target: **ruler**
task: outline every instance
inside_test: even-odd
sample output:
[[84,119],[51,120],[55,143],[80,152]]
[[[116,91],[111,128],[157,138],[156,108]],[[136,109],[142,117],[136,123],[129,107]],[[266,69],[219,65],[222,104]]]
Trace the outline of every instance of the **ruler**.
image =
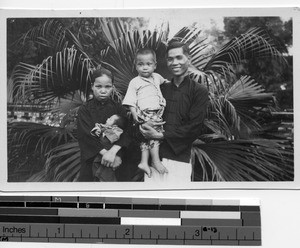
[[261,231],[260,206],[257,200],[194,199],[142,198],[66,196],[0,196],[0,242],[25,242],[82,243],[134,244],[147,244],[196,245],[222,245],[261,246]]

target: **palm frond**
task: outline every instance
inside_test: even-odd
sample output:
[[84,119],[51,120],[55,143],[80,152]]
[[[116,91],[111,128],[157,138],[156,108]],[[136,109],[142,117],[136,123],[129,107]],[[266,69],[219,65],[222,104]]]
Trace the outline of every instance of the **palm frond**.
[[57,182],[59,181],[62,182],[73,181],[77,178],[77,174],[79,173],[81,163],[80,156],[80,150],[79,145],[77,141],[66,143],[52,149],[47,155],[47,159],[45,165],[45,169],[47,172],[47,176],[49,180]]
[[49,182],[49,180],[47,180],[47,172],[46,170],[42,170],[38,172],[33,175],[26,180],[26,182]]
[[89,58],[86,57],[73,47],[71,48],[65,48],[62,52],[57,52],[54,57],[51,56],[45,59],[40,65],[34,66],[22,63],[17,66],[12,76],[14,87],[14,99],[17,101],[26,101],[29,97],[34,96],[35,99],[39,99],[40,103],[47,102],[54,102],[69,95],[69,94],[74,93],[78,90],[85,93],[88,93],[88,83],[90,79],[90,74],[93,68],[93,65]]
[[231,139],[234,137],[239,137],[240,127],[240,118],[237,113],[235,109],[230,102],[226,100],[223,96],[218,97],[220,98],[214,98],[210,97],[210,104],[208,114],[209,112],[209,120],[205,122],[206,126],[211,130],[219,135],[222,135],[226,137],[226,139]]
[[197,179],[214,179],[216,176],[218,180],[229,181],[288,181],[293,180],[293,162],[289,157],[292,153],[285,151],[285,145],[282,141],[257,139],[258,140],[243,140],[223,141],[211,143],[195,142],[193,149],[194,159],[197,159],[202,169],[206,168],[208,164],[211,169],[210,175]]
[[112,68],[115,72],[115,84],[117,88],[120,92],[124,94],[126,92],[128,84],[132,78],[136,76],[134,65],[135,54],[138,49],[142,47],[150,47],[155,51],[159,50],[162,46],[165,47],[166,39],[166,33],[169,30],[161,29],[157,29],[151,32],[152,31],[141,29],[133,29],[128,25],[123,22],[119,19],[115,19],[110,21],[103,19],[101,19],[102,29],[106,40],[110,47],[110,54],[106,57],[105,61],[111,65],[115,66]]
[[263,88],[250,77],[248,76],[243,76],[230,87],[216,94],[210,93],[210,105],[208,113],[209,115],[209,121],[205,123],[209,129],[225,136],[228,138],[245,138],[262,128],[260,124],[265,119],[263,118],[270,116],[271,110],[275,108],[275,101],[272,93],[266,93]]
[[273,93],[267,93],[261,86],[248,76],[243,76],[233,85],[232,85],[224,96],[232,105],[235,109],[237,113],[240,118],[242,125],[250,130],[257,130],[261,128],[260,123],[264,118],[266,116],[270,115],[270,111],[276,107],[276,103],[274,98]]
[[189,46],[197,39],[202,31],[200,28],[195,26],[196,25],[190,25],[192,26],[188,26],[184,27],[177,32],[170,41],[170,42],[175,41],[179,41],[184,43],[188,45]]
[[76,138],[73,133],[72,129],[63,128],[50,126],[37,123],[21,122],[13,122],[15,123],[10,123],[8,127],[9,147],[15,147],[15,146],[19,147],[20,151],[30,152],[34,152],[38,150],[43,154],[47,153],[49,151],[62,143],[65,143],[71,140],[75,140]]
[[80,42],[74,34],[61,23],[58,19],[51,18],[46,20],[39,25],[32,28],[25,33],[17,40],[11,45],[11,49],[16,49],[14,48],[20,49],[25,48],[26,43],[33,42],[45,48],[49,48],[52,50],[51,53],[54,53],[62,50],[68,47],[75,46],[77,50],[81,51],[81,53],[84,53],[84,49]]
[[245,33],[233,39],[224,45],[218,52],[214,54],[210,60],[203,69],[205,71],[214,71],[222,75],[226,76],[226,74],[232,75],[231,69],[231,65],[235,64],[239,64],[247,59],[254,58],[260,58],[271,57],[275,59],[284,64],[286,64],[286,61],[281,53],[277,50],[275,45],[273,41],[266,31],[260,28],[252,28]]

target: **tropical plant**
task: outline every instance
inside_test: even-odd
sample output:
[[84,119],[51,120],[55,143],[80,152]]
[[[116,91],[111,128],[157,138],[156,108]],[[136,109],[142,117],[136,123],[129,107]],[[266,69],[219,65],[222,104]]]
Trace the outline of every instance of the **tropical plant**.
[[[29,123],[12,123],[8,125],[10,156],[22,152],[32,152],[38,150],[45,154],[45,163],[42,170],[28,179],[30,181],[76,181],[80,165],[79,147],[76,137],[76,125],[71,125],[76,117],[76,110],[90,95],[90,74],[95,68],[102,66],[112,70],[115,75],[114,99],[120,100],[126,91],[129,82],[136,74],[133,64],[135,51],[141,47],[150,47],[157,52],[158,72],[166,77],[170,76],[163,61],[167,43],[172,40],[179,40],[186,43],[190,48],[192,65],[190,69],[190,75],[194,80],[207,86],[209,90],[210,103],[207,117],[202,128],[203,133],[194,143],[192,151],[192,160],[194,167],[194,181],[259,181],[293,180],[293,149],[290,141],[283,137],[275,137],[272,132],[264,129],[270,119],[271,111],[276,111],[276,101],[271,93],[265,92],[263,88],[249,76],[236,77],[235,70],[237,65],[253,57],[260,58],[270,57],[277,60],[282,66],[286,65],[284,57],[276,48],[273,41],[264,30],[254,28],[239,36],[234,38],[217,51],[210,50],[205,38],[201,37],[201,30],[194,26],[184,27],[170,39],[168,25],[164,25],[154,30],[147,30],[143,28],[133,28],[120,18],[101,19],[93,19],[93,25],[98,27],[99,32],[88,32],[90,44],[81,45],[82,34],[74,34],[58,20],[49,19],[39,26],[32,28],[16,42],[20,50],[27,41],[38,43],[40,47],[52,48],[53,54],[47,57],[38,65],[19,63],[15,68],[10,80],[11,96],[15,103],[22,103],[33,97],[38,104],[43,103],[49,107],[49,111],[67,114],[59,127],[54,127]],[[93,46],[92,42],[100,40],[107,46],[96,55],[90,56],[83,47]],[[142,178],[137,171],[132,173],[136,181]],[[271,122],[274,128],[278,128],[278,123]],[[14,161],[9,160],[9,166],[12,166]],[[84,28],[77,32],[84,32]]]

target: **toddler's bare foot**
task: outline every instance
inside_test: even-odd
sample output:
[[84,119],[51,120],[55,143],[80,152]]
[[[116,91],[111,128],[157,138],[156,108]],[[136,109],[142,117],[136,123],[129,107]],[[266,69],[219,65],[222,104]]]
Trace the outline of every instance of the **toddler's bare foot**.
[[160,174],[168,173],[168,171],[165,166],[160,162],[162,161],[155,161],[154,163],[153,161],[151,166],[157,170]]
[[138,169],[139,168],[145,172],[150,179],[151,176],[151,170],[148,164],[146,163],[141,163],[138,165]]

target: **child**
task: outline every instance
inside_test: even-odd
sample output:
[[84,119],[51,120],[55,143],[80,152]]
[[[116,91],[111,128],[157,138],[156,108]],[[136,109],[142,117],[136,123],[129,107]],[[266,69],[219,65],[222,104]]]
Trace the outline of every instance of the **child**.
[[[123,101],[123,105],[128,105],[135,123],[140,124],[150,121],[158,123],[162,123],[162,116],[166,102],[160,90],[160,85],[166,81],[162,76],[153,72],[156,68],[156,53],[151,49],[147,48],[143,48],[137,51],[135,59],[135,63],[138,76],[130,81],[126,94]],[[159,146],[160,142],[157,140],[148,140],[141,143],[140,146],[142,154],[140,164],[137,166],[144,171],[151,178],[151,171],[148,164],[149,154],[151,155],[152,163],[152,167],[156,169],[160,174],[167,173],[167,170],[161,162],[159,156]],[[156,130],[162,132],[163,130],[162,124],[156,126]]]
[[77,134],[81,155],[81,166],[78,180],[82,182],[93,181],[95,180],[92,169],[95,158],[101,157],[101,164],[103,167],[107,167],[107,170],[110,174],[102,181],[108,181],[115,180],[115,172],[112,168],[116,169],[120,166],[122,161],[119,155],[122,149],[128,147],[130,140],[125,129],[121,137],[110,146],[105,147],[101,142],[99,138],[91,134],[91,130],[95,127],[95,123],[105,123],[111,116],[115,115],[122,116],[126,121],[127,117],[125,108],[119,103],[114,101],[111,97],[113,90],[113,86],[114,78],[112,73],[104,68],[101,68],[94,71],[91,78],[91,89],[93,94],[93,98],[89,100],[79,108],[77,119]]
[[91,131],[91,135],[99,137],[104,147],[105,146],[109,150],[112,145],[112,144],[118,140],[123,132],[123,130],[125,127],[125,119],[117,114],[113,114],[110,118],[107,119],[105,124],[97,123],[96,123],[94,128]]
[[[103,145],[104,149],[109,150],[113,145],[117,141],[118,141],[126,126],[126,119],[116,114],[114,114],[106,120],[106,124],[96,123],[94,128],[91,131],[91,135],[95,136],[99,138],[102,145]],[[93,163],[92,169],[95,182],[96,181],[117,181],[115,177],[114,168],[106,167],[101,164],[102,157],[99,153],[95,159]]]

